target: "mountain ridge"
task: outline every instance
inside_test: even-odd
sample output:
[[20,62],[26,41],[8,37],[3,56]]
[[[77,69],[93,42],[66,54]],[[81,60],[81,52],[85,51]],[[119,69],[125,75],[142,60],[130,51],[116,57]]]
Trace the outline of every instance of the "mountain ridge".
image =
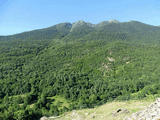
[[29,31],[12,35],[6,36],[2,36],[1,35],[0,40],[23,40],[44,40],[61,39],[65,39],[68,41],[67,39],[73,38],[78,39],[93,33],[99,34],[103,32],[106,32],[106,34],[115,33],[129,34],[133,34],[134,33],[138,35],[139,34],[151,34],[154,32],[158,34],[159,32],[160,34],[160,28],[156,26],[149,25],[141,22],[135,21],[124,22],[120,22],[116,20],[104,21],[97,24],[94,24],[87,22],[81,20],[74,23],[70,23],[68,22],[64,23],[60,23],[46,28]]
[[38,31],[42,31],[52,29],[56,29],[53,27],[59,26],[63,24],[68,24],[69,26],[73,26],[76,22],[76,24],[79,23],[88,24],[90,26],[95,27],[101,25],[99,26],[103,26],[105,23],[105,25],[117,23],[117,24],[130,23],[135,23],[144,24],[148,26],[156,27],[160,27],[158,26],[156,26],[152,25],[137,21],[133,20],[126,22],[120,22],[117,20],[116,20],[112,19],[114,20],[103,21],[96,24],[93,24],[89,22],[86,22],[82,20],[77,21],[73,23],[68,22],[60,23],[53,25],[49,27],[42,28],[29,31],[25,31],[25,32],[18,33],[11,35],[1,35],[0,37],[12,36],[26,33],[31,32]]

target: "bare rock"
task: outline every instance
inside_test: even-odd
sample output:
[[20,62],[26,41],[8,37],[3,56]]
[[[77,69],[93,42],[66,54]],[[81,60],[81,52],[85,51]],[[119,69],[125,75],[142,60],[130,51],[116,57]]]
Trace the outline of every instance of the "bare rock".
[[158,98],[155,102],[150,105],[144,110],[137,112],[133,114],[129,117],[124,120],[160,120],[160,98]]
[[44,116],[39,119],[41,120],[47,120],[49,119],[45,116]]

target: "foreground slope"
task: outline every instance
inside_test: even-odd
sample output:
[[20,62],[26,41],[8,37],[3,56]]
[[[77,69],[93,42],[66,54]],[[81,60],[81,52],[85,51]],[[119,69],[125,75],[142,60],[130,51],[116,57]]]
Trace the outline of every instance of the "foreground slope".
[[117,102],[119,101],[110,102],[101,106],[90,109],[75,110],[70,112],[68,112],[60,116],[56,117],[51,117],[47,119],[52,120],[124,120],[125,118],[129,118],[129,117],[131,114],[141,110],[146,109],[147,106],[151,104],[152,100],[146,101],[148,100],[138,100],[140,101],[133,100],[129,100],[131,101]]

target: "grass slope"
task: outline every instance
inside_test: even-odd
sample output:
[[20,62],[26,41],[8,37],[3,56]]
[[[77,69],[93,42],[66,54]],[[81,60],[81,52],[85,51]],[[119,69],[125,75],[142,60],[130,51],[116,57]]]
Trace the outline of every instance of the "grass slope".
[[[56,118],[52,117],[51,116],[49,120],[122,120],[126,117],[130,115],[135,112],[145,109],[146,107],[147,106],[153,102],[153,100],[130,100],[128,101],[118,101],[110,102],[98,107],[91,109],[74,110],[74,111],[66,113],[61,116],[60,116]],[[127,113],[123,113],[116,115],[118,116],[113,116],[113,112],[118,111],[116,110],[120,109],[120,108],[129,110],[130,111],[127,115]]]

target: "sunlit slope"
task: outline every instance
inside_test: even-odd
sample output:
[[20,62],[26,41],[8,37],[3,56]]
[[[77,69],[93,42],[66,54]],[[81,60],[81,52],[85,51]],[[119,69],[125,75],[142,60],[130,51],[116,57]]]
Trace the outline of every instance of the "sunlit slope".
[[150,104],[151,104],[152,100],[148,101],[144,100],[137,101],[131,100],[132,101],[120,102],[110,102],[101,106],[95,108],[89,109],[76,110],[69,112],[66,113],[60,116],[53,118],[55,117],[50,117],[50,119],[48,120],[123,120],[127,117],[131,115],[131,114],[144,109]]

